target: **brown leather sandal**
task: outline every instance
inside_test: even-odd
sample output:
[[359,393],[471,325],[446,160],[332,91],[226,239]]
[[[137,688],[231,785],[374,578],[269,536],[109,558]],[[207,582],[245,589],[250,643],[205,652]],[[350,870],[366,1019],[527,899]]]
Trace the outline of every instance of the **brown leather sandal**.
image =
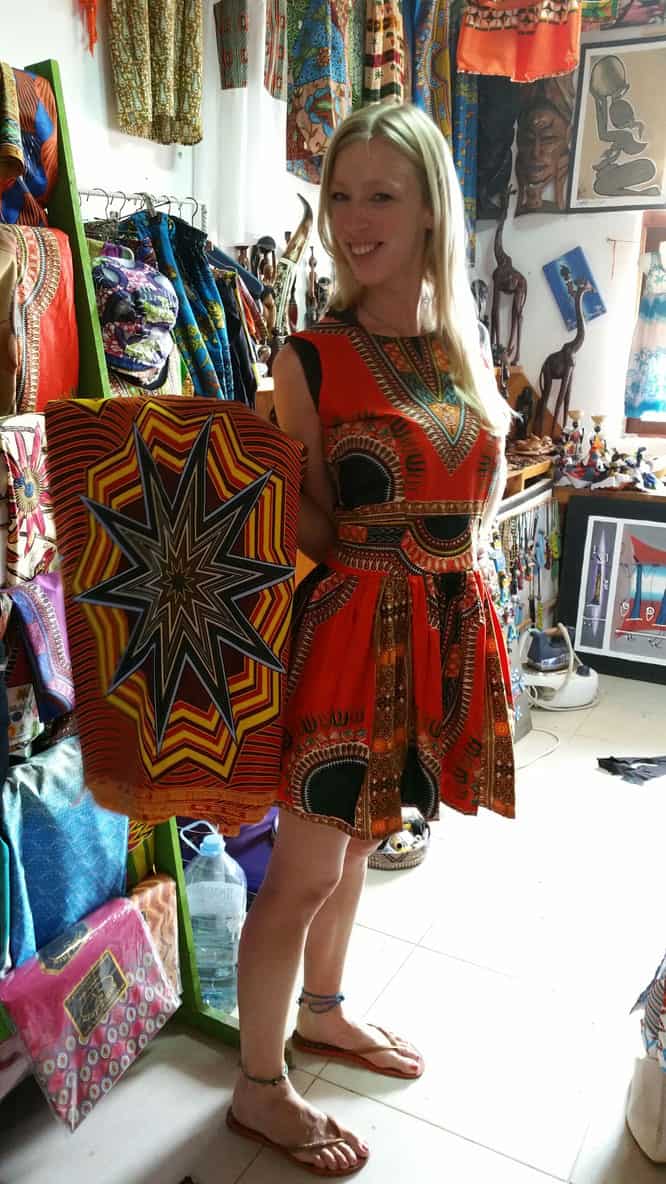
[[[384,1047],[370,1046],[366,1048],[351,1050],[334,1045],[308,1040],[296,1030],[292,1033],[291,1040],[292,1046],[300,1052],[324,1057],[331,1060],[336,1060],[380,1074],[406,1080],[416,1080],[424,1073],[425,1063],[420,1053],[410,1044],[377,1025],[369,1025],[381,1033],[390,1043]],[[369,1054],[376,1055],[386,1052],[394,1052],[415,1057],[419,1066],[419,1072],[411,1073],[395,1068],[378,1066],[368,1058]]]
[[341,1133],[338,1125],[332,1118],[328,1119],[332,1129],[338,1133],[329,1138],[292,1145],[284,1145],[275,1142],[255,1129],[243,1125],[235,1117],[230,1108],[226,1116],[227,1126],[236,1134],[254,1141],[284,1156],[299,1167],[312,1174],[327,1178],[339,1178],[351,1176],[364,1168],[369,1158],[359,1159],[356,1164],[346,1168],[324,1168],[297,1158],[298,1153],[309,1152],[320,1152],[348,1142]]

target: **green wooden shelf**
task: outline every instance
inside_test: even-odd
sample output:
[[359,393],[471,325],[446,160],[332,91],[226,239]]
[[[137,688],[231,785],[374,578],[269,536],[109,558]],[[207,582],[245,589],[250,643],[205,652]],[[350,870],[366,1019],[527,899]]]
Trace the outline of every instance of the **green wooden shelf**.
[[53,89],[58,120],[58,179],[48,206],[49,224],[68,234],[73,260],[76,311],[80,353],[79,396],[87,398],[109,397],[111,394],[86,240],[82,219],[59,67],[55,60],[48,60],[25,67],[26,69],[48,80]]

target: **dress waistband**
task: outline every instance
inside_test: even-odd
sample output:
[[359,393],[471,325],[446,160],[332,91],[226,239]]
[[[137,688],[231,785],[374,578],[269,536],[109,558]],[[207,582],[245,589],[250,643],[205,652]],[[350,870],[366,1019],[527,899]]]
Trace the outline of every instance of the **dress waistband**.
[[[476,503],[474,515],[458,502],[449,514],[404,512],[405,507],[398,502],[372,507],[363,507],[362,512],[347,512],[336,514],[338,534],[335,546],[326,561],[333,568],[405,576],[409,574],[456,574],[474,570],[477,566],[477,550],[480,516]],[[421,503],[431,511],[431,503]]]

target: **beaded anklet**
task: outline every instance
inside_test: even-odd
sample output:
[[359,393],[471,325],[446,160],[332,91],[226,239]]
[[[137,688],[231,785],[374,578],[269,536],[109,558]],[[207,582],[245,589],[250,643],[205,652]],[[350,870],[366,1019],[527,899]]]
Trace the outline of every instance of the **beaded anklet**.
[[298,1006],[305,1006],[312,1012],[316,1014],[323,1014],[333,1010],[343,1002],[345,998],[344,994],[323,995],[310,992],[303,988],[298,1000]]

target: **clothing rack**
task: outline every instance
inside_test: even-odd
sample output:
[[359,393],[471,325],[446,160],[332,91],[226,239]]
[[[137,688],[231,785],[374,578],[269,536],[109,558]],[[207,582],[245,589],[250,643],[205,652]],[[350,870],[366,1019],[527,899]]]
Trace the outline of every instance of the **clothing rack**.
[[[144,208],[152,215],[159,209],[166,206],[168,215],[174,212],[182,219],[184,207],[191,207],[189,219],[194,227],[199,220],[199,229],[206,234],[208,226],[208,211],[206,203],[200,202],[193,196],[179,197],[167,194],[156,195],[144,191],[128,193],[122,190],[107,190],[101,186],[90,189],[78,189],[80,202],[83,209],[83,199],[90,200],[95,198],[105,202],[104,217],[110,220],[119,220],[124,216]],[[121,203],[118,208],[114,208],[114,203]]]

